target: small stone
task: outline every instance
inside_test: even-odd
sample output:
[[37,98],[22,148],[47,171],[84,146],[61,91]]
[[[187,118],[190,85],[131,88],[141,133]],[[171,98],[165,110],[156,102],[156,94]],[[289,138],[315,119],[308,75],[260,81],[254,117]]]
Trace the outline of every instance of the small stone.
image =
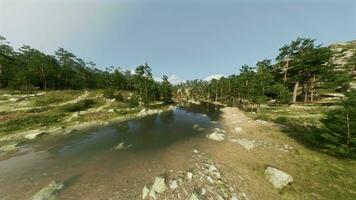
[[236,127],[234,128],[235,132],[239,132],[238,133],[242,131],[242,128],[240,127]]
[[207,180],[212,184],[214,184],[214,180],[209,176],[208,175]]
[[193,176],[194,175],[190,172],[187,173],[188,181],[191,181]]
[[206,193],[207,192],[205,188],[201,188],[201,194],[203,197]]
[[177,180],[172,180],[169,182],[169,186],[171,190],[174,190],[179,187],[178,186]]
[[190,196],[189,200],[200,200],[199,196],[195,193],[192,193],[191,198]]
[[198,153],[200,152],[196,149],[194,149],[193,151],[194,153]]

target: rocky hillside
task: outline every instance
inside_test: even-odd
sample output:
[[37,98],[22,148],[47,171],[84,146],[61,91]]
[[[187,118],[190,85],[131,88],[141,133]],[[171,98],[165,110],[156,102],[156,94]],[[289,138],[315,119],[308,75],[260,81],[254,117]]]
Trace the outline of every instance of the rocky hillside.
[[333,61],[338,67],[338,68],[346,70],[350,70],[353,75],[353,77],[354,81],[350,84],[352,88],[356,88],[356,63],[355,65],[356,59],[356,39],[352,41],[346,42],[342,42],[331,44],[329,47],[333,53],[332,57]]

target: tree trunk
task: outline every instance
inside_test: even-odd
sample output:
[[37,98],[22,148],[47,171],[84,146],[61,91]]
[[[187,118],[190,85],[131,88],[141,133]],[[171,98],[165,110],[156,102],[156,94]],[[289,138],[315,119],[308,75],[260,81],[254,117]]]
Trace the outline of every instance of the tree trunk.
[[215,95],[215,102],[217,102],[218,98],[218,90],[216,86]]
[[299,84],[298,80],[297,83],[296,81],[294,87],[293,92],[293,96],[292,101],[294,105],[296,102],[297,95]]
[[44,70],[45,69],[41,68],[41,72],[44,83],[44,90],[47,91],[47,82],[44,72]]
[[314,97],[315,85],[316,78],[315,75],[313,75],[311,83],[311,89],[310,98],[310,102],[313,102],[314,101]]
[[287,76],[289,64],[289,60],[287,60],[285,67],[284,74],[284,78],[283,79],[285,84],[287,81]]
[[307,103],[308,101],[309,88],[309,84],[308,82],[305,86],[304,91],[304,103]]

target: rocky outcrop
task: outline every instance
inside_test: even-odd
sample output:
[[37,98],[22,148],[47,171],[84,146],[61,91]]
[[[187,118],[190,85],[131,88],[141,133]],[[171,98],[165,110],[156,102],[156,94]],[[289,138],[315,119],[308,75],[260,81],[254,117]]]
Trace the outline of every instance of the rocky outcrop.
[[267,167],[265,171],[265,175],[267,180],[277,189],[279,189],[279,190],[292,183],[293,181],[293,177],[285,172],[276,168],[271,167]]

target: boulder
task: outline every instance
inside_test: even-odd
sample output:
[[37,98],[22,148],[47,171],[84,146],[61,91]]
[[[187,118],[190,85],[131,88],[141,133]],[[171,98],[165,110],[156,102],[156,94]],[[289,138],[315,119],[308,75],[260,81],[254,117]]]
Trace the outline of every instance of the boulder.
[[213,132],[213,133],[207,135],[206,137],[209,139],[216,141],[223,141],[225,138],[225,133],[224,135],[225,131],[224,130],[217,128],[215,128]]
[[158,193],[162,193],[166,191],[167,189],[166,185],[165,184],[165,178],[161,177],[156,177],[156,178],[153,185],[152,186],[151,190],[153,190]]
[[285,172],[281,170],[271,167],[267,167],[265,171],[265,175],[268,180],[275,188],[280,190],[281,189],[289,184],[293,182],[293,177]]
[[49,185],[38,192],[30,199],[33,200],[54,200],[56,197],[58,193],[63,187],[63,183],[57,183],[56,181],[52,181]]
[[24,137],[27,139],[31,140],[36,138],[40,136],[46,135],[46,133],[40,130],[30,130],[32,131],[28,131],[27,133]]

